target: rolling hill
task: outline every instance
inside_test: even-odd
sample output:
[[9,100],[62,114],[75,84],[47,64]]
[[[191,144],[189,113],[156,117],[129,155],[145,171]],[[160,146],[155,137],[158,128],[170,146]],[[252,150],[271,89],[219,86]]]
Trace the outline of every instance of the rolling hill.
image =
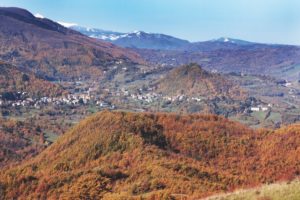
[[224,96],[235,99],[242,99],[246,97],[246,93],[237,86],[223,75],[218,74],[209,72],[201,68],[202,67],[195,63],[185,65],[175,68],[169,72],[166,76],[159,80],[156,86],[158,92],[170,95],[185,95],[197,97],[202,96],[209,98],[213,98],[219,96]]
[[300,56],[300,49],[298,46],[282,45],[274,45],[250,43],[240,45],[240,44],[218,41],[199,42],[199,43],[191,44],[187,50],[178,50],[174,51],[142,49],[133,49],[138,53],[148,62],[157,65],[164,65],[177,66],[193,62],[201,65],[207,70],[212,71],[212,70],[224,73],[234,72],[248,74],[262,74],[272,76],[281,79],[283,78],[289,80],[299,80]]
[[252,187],[264,183],[272,183],[276,181],[292,179],[298,176],[300,168],[299,161],[300,125],[284,127],[276,131],[266,130],[254,131],[240,124],[221,117],[210,115],[188,115],[112,112],[104,111],[84,120],[64,135],[56,142],[36,157],[16,167],[4,170],[0,177],[0,195],[5,199],[21,198],[38,199],[164,199],[179,199],[183,197],[187,199],[199,198],[222,192],[228,192],[238,188]]
[[136,53],[116,46],[109,43],[90,38],[50,20],[45,18],[37,18],[27,11],[19,8],[2,8],[0,10],[0,59],[22,68],[23,71],[30,71],[44,78],[53,80],[79,78],[99,78],[102,74],[104,70],[117,63],[127,63],[131,64],[142,63],[143,61]]

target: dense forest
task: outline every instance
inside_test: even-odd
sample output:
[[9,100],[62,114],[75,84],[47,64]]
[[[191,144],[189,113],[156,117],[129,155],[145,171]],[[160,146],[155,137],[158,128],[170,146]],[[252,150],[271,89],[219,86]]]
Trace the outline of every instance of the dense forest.
[[0,118],[0,167],[6,166],[17,162],[33,156],[40,152],[44,147],[44,136],[41,131],[39,126],[35,126],[27,122],[23,122],[19,121]]
[[166,94],[171,95],[177,95],[198,96],[203,96],[207,98],[222,97],[227,97],[227,98],[244,100],[248,94],[239,87],[232,81],[225,76],[217,73],[213,73],[203,69],[201,66],[196,63],[190,63],[192,64],[183,65],[172,70],[168,72],[166,76],[160,79],[156,85],[157,91]]
[[48,81],[38,78],[34,74],[30,73],[25,73],[18,69],[17,67],[7,63],[0,61],[0,94],[3,98],[1,99],[10,100],[18,99],[18,95],[20,95],[24,92],[27,93],[27,96],[34,97],[42,97],[46,96],[51,97],[55,97],[61,95],[66,92],[59,86]]
[[183,196],[187,199],[195,199],[222,192],[229,192],[239,188],[246,188],[283,180],[292,180],[300,174],[300,153],[300,125],[294,125],[275,130],[252,130],[243,125],[215,115],[200,115],[150,114],[103,111],[88,118],[80,123],[65,134],[56,142],[34,158],[17,167],[4,170],[0,177],[0,195],[5,199],[117,199],[175,199]]

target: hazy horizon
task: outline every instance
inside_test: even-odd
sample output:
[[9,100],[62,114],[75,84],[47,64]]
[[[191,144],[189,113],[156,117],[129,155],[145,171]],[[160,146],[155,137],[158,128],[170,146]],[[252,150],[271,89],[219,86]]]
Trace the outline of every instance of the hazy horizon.
[[124,1],[112,0],[108,1],[100,0],[92,0],[88,2],[80,0],[67,0],[54,2],[47,0],[43,1],[33,0],[21,1],[23,0],[2,0],[0,6],[11,7],[20,7],[28,10],[34,14],[39,14],[52,20],[76,24],[80,26],[123,32],[129,32],[136,30],[154,33],[161,33],[188,40],[193,42],[198,41],[203,41],[225,37],[245,40],[254,42],[284,44],[300,45],[300,5],[300,1],[294,0],[268,0],[264,1],[254,0],[250,2],[245,0],[226,0],[222,1],[194,0],[188,0],[183,2],[178,0],[167,0],[163,1],[155,0],[151,1],[143,0],[130,0]]

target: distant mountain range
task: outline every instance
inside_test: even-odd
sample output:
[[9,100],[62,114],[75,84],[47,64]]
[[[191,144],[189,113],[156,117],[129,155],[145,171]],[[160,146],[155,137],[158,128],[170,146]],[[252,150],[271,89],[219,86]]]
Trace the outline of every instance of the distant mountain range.
[[[90,78],[98,78],[102,76],[104,72],[117,63],[124,63],[130,66],[137,64],[160,65],[177,66],[194,62],[199,64],[207,70],[214,70],[220,72],[236,72],[256,74],[264,74],[291,80],[299,79],[300,61],[300,46],[282,45],[262,44],[229,38],[222,38],[201,42],[191,42],[167,35],[137,31],[130,33],[123,33],[86,28],[60,22],[63,26],[58,23],[45,18],[40,15],[36,17],[26,10],[18,8],[0,8],[0,60],[7,62],[22,68],[24,72],[28,71],[32,72],[38,76],[48,80]],[[123,47],[127,47],[126,51]]]
[[71,29],[78,31],[90,37],[99,39],[107,41],[122,47],[134,48],[153,49],[158,49],[171,50],[180,49],[190,44],[190,41],[180,39],[164,34],[148,33],[141,31],[135,31],[128,33],[123,33],[98,29],[81,27],[79,26],[70,26]]
[[107,41],[122,47],[131,48],[147,49],[162,50],[176,50],[195,51],[200,50],[204,51],[223,48],[224,49],[230,49],[234,48],[238,46],[259,46],[264,44],[260,44],[252,42],[236,39],[225,37],[220,38],[202,42],[191,42],[187,40],[181,39],[168,35],[157,33],[149,33],[142,31],[135,31],[127,33],[124,33],[94,28],[89,28],[67,23],[59,22],[63,25],[79,32],[90,37],[98,39]]
[[129,33],[122,33],[110,31],[106,31],[99,29],[93,29],[76,26],[70,26],[70,28],[91,37],[107,41],[122,47],[130,48],[142,56],[144,60],[153,65],[161,65],[178,66],[194,62],[199,64],[208,70],[214,70],[225,73],[232,72],[256,74],[263,74],[291,80],[295,80],[300,78],[299,72],[300,70],[300,47],[291,45],[269,44],[257,43],[226,37],[200,42],[191,42],[167,35],[154,33],[148,33],[141,31],[136,31]]

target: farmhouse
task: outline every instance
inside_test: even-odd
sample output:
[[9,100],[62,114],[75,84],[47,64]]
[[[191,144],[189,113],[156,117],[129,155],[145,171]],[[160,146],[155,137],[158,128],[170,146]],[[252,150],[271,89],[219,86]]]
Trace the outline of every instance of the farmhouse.
[[264,112],[269,110],[271,108],[266,106],[260,105],[256,107],[251,107],[250,110],[254,112],[256,112],[263,111]]

